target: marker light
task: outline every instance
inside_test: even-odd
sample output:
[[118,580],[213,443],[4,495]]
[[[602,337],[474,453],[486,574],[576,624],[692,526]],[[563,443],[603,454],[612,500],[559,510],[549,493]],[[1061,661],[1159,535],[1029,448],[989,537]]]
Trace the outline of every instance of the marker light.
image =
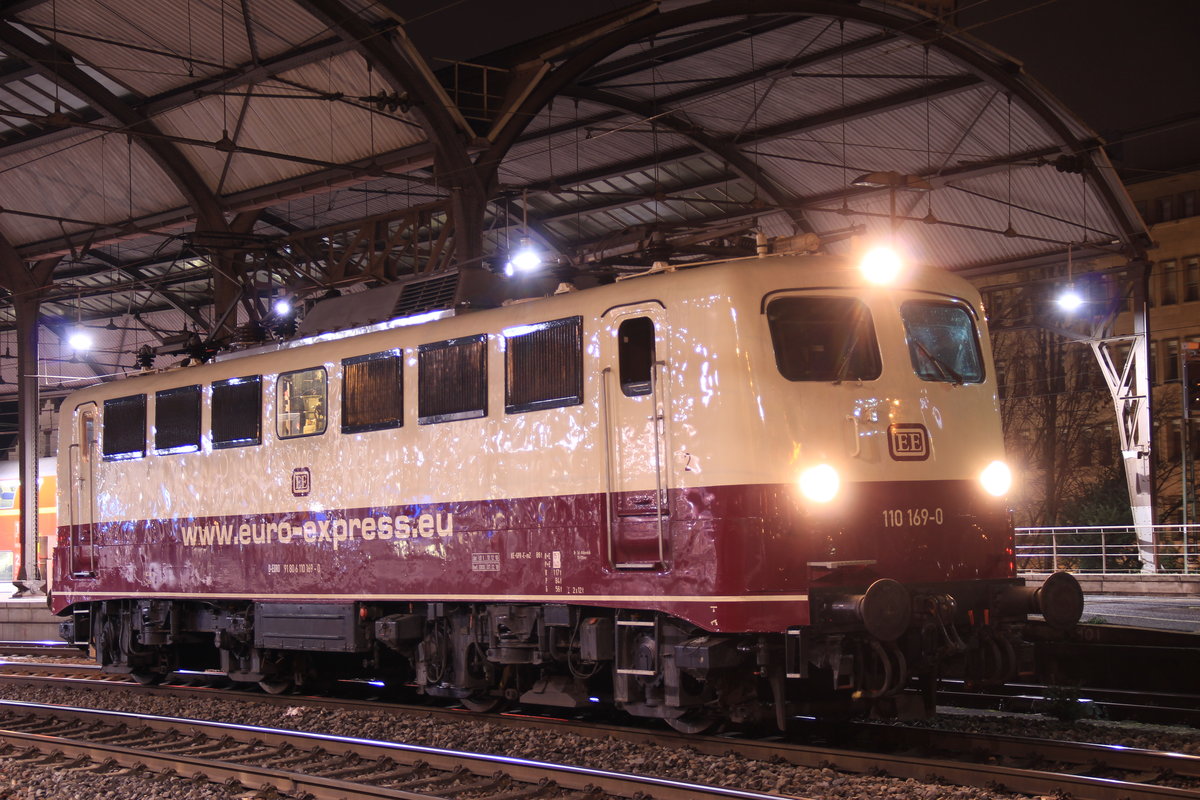
[[868,282],[878,285],[889,285],[898,277],[903,265],[901,259],[895,251],[887,247],[880,246],[870,250],[860,259],[859,268],[863,276]]
[[828,502],[836,496],[840,488],[840,479],[837,472],[831,465],[821,464],[804,470],[799,476],[798,483],[803,495],[813,502],[822,503]]
[[979,477],[980,482],[987,493],[997,498],[1007,494],[1012,484],[1012,473],[1008,466],[1002,461],[993,461],[983,470]]
[[87,331],[81,328],[71,330],[67,337],[67,343],[70,348],[75,351],[83,351],[90,350],[94,342],[92,335]]
[[1064,292],[1057,298],[1058,305],[1064,310],[1068,312],[1072,312],[1078,309],[1084,302],[1083,298],[1073,286],[1068,286]]

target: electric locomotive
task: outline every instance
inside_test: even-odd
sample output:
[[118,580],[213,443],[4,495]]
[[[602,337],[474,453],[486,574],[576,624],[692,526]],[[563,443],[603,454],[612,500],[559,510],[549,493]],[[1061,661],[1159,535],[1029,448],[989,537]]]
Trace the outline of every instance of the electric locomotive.
[[60,512],[52,604],[70,641],[92,644],[103,669],[152,682],[177,668],[214,669],[274,692],[339,677],[370,677],[483,710],[505,702],[573,708],[605,703],[694,732],[723,721],[786,720],[792,712],[900,711],[911,678],[957,673],[978,681],[1006,681],[1021,665],[1021,627],[1032,612],[1061,627],[1075,624],[1083,607],[1078,584],[1064,572],[1034,589],[1016,577],[995,376],[980,298],[968,283],[944,271],[912,268],[885,282],[842,259],[814,255],[768,257],[677,269],[659,266],[638,277],[468,313],[438,312],[298,339],[87,388],[64,401],[60,438]]

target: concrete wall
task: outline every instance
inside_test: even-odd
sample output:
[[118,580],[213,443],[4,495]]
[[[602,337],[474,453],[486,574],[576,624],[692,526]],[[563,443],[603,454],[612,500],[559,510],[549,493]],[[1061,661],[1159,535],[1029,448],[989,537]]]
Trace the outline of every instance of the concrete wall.
[[51,614],[44,598],[0,600],[0,641],[53,641],[59,644],[58,626],[62,619]]

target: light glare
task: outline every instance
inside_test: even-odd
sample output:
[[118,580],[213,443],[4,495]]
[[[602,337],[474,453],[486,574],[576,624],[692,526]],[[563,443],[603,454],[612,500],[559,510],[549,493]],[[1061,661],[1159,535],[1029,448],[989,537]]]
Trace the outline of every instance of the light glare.
[[273,307],[277,316],[285,316],[291,313],[292,309],[292,305],[290,301],[284,297],[275,301]]
[[863,276],[868,282],[878,285],[888,285],[894,282],[902,269],[903,264],[898,254],[889,247],[880,246],[869,250],[862,258],[859,265],[860,270]]
[[985,491],[992,496],[999,497],[1006,495],[1011,487],[1012,483],[1012,474],[1010,468],[1002,461],[997,460],[990,463],[980,475],[979,479]]
[[1074,287],[1068,287],[1057,299],[1058,305],[1064,310],[1071,313],[1081,307],[1084,301],[1082,297]]
[[68,346],[73,350],[78,351],[83,351],[90,350],[94,341],[92,335],[87,331],[80,329],[75,329],[68,334],[67,341]]
[[836,496],[840,488],[840,479],[836,470],[828,464],[820,464],[804,470],[799,477],[799,486],[804,496],[813,502],[822,503],[828,502]]
[[530,272],[535,270],[541,266],[542,260],[540,255],[535,249],[526,244],[513,255],[510,263],[514,270],[520,272]]

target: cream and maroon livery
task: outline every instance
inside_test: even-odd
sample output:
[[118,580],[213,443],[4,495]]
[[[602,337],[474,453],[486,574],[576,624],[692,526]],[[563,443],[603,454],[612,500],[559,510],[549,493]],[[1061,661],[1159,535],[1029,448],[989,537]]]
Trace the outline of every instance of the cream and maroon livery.
[[[653,274],[615,284],[353,335],[329,335],[97,386],[74,394],[62,406],[59,531],[53,609],[73,616],[76,639],[112,637],[125,625],[142,647],[98,647],[107,666],[148,677],[180,664],[180,655],[210,648],[223,667],[273,686],[304,676],[316,659],[378,651],[377,672],[396,658],[429,693],[479,699],[517,688],[525,699],[563,705],[604,690],[634,713],[688,720],[731,715],[715,676],[736,668],[808,682],[823,669],[837,686],[868,682],[878,672],[930,671],[982,640],[989,670],[1012,668],[1005,620],[1017,621],[1053,592],[1024,590],[1013,572],[1011,529],[1003,500],[984,492],[978,476],[1003,453],[988,339],[978,296],[964,281],[941,271],[912,270],[891,287],[872,287],[844,263],[824,257],[774,257]],[[582,324],[582,402],[506,414],[506,343],[532,326],[577,316]],[[417,352],[423,344],[486,336],[487,415],[419,425]],[[339,425],[344,358],[402,349],[404,425],[392,429],[342,434]],[[782,336],[807,324],[808,302],[869,311],[841,353],[804,351],[839,362],[834,380],[785,375]],[[972,379],[936,363],[921,376],[902,310],[914,303],[970,320],[980,371]],[[262,375],[262,444],[214,450],[209,436],[211,384],[248,375]],[[320,366],[328,375],[328,427],[322,435],[279,437],[277,375]],[[202,386],[201,445],[196,452],[154,454],[155,392],[196,384]],[[97,447],[106,399],[147,395],[147,456],[106,462]],[[832,500],[811,501],[799,490],[798,477],[817,464],[835,471],[839,482]],[[297,632],[313,607],[361,619],[330,626],[326,648]],[[843,365],[869,333],[878,353],[849,370]],[[773,330],[768,309],[789,309],[799,327]],[[465,620],[476,634],[442,632],[440,620]],[[645,358],[648,380],[634,387],[626,379]],[[499,675],[524,671],[519,687],[505,686]],[[792,695],[771,683],[777,709]],[[268,619],[285,619],[265,634]]]

